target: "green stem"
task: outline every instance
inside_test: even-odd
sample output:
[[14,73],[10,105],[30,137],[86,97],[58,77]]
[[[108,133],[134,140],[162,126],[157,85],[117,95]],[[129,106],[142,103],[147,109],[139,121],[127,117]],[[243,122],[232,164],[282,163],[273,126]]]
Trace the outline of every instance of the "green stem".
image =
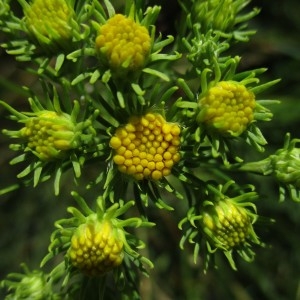
[[11,91],[15,94],[19,95],[23,97],[28,97],[29,95],[29,93],[18,84],[15,84],[13,81],[9,80],[6,79],[1,76],[0,79],[0,85],[4,90],[8,90]]
[[[268,157],[268,158],[261,160],[262,161],[243,163],[245,164],[240,165],[237,169],[238,171],[249,172],[250,172],[263,175],[268,175],[273,172],[272,161],[271,157]],[[233,169],[236,169],[236,167],[233,166]]]
[[0,105],[2,105],[4,107],[11,113],[20,120],[24,120],[28,118],[27,116],[11,107],[10,105],[5,102],[1,100],[0,101]]

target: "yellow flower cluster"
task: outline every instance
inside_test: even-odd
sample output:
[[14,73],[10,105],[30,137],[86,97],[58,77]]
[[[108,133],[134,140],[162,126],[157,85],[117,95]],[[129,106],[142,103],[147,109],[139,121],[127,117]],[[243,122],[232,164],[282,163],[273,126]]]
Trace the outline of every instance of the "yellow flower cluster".
[[107,59],[110,66],[115,69],[122,68],[127,68],[131,70],[135,70],[139,69],[143,66],[150,51],[151,43],[151,39],[149,34],[147,28],[138,24],[131,19],[120,14],[116,14],[106,22],[107,23],[101,26],[99,34],[96,39],[96,47],[105,58]]
[[119,232],[114,228],[110,221],[106,220],[101,222],[97,221],[80,225],[76,230],[71,239],[71,245],[67,254],[72,265],[87,275],[92,276],[102,275],[110,271],[121,264],[123,260],[123,242],[120,233],[118,237]]
[[226,249],[224,250],[229,250],[244,243],[249,235],[251,228],[251,224],[250,219],[245,208],[235,205],[232,201],[228,200],[223,200],[216,204],[215,206],[211,207],[203,212],[202,224],[204,232],[211,238],[216,247]]
[[243,133],[254,118],[254,109],[256,105],[254,93],[250,91],[242,84],[232,81],[221,81],[209,89],[205,96],[198,100],[201,110],[198,116],[198,121],[206,124],[210,127],[222,134],[234,136],[238,136]]
[[40,40],[39,36],[43,36],[47,38],[51,41],[56,41],[62,39],[68,40],[72,35],[72,29],[69,23],[70,19],[74,16],[74,11],[71,7],[68,1],[62,0],[34,0],[32,4],[25,10],[25,22],[27,26],[29,31]]
[[70,115],[64,114],[59,114],[53,111],[41,111],[38,116],[29,118],[26,122],[24,127],[21,130],[21,136],[28,140],[27,147],[31,149],[41,160],[47,161],[56,158],[63,158],[63,152],[71,149],[75,147],[75,126],[71,120]]
[[149,178],[154,180],[158,180],[165,176],[169,175],[174,164],[179,161],[180,157],[179,151],[180,141],[180,129],[178,125],[174,123],[168,123],[160,114],[149,113],[140,117],[131,117],[128,124],[117,129],[115,134],[110,141],[110,146],[115,150],[115,154],[113,160],[118,166],[119,170],[124,173],[131,175],[137,180],[141,180],[145,178]]

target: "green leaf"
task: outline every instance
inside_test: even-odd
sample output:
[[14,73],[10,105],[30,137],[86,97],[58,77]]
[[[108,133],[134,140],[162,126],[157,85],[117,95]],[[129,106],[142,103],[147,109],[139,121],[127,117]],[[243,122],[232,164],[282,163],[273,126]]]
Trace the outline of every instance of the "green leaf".
[[109,18],[113,17],[115,14],[115,10],[113,6],[109,0],[104,0],[104,2],[108,12]]
[[149,74],[160,78],[165,81],[169,82],[170,81],[169,77],[165,74],[157,70],[156,70],[149,68],[144,68],[142,71]]
[[164,40],[159,42],[155,42],[153,46],[153,52],[157,52],[161,51],[164,47],[170,44],[174,41],[174,37],[170,35],[169,36],[168,34],[167,39]]
[[71,158],[71,160],[73,168],[75,175],[76,178],[79,178],[81,175],[81,166],[75,153],[72,153]]
[[62,53],[58,55],[56,59],[55,67],[54,68],[57,73],[61,68],[64,62],[65,58],[65,54]]
[[33,171],[35,167],[35,163],[34,162],[30,164],[27,167],[17,175],[17,178],[22,178],[26,176],[32,172]]
[[145,91],[141,89],[140,85],[133,83],[131,85],[135,93],[139,96],[144,96],[145,92]]
[[58,167],[55,174],[54,185],[54,191],[56,196],[59,195],[60,189],[60,181],[62,173],[62,168],[60,167]]
[[119,104],[121,108],[126,108],[125,100],[124,99],[123,95],[119,90],[117,93],[117,97]]
[[71,85],[75,85],[89,77],[92,77],[90,76],[94,73],[82,73],[80,74],[72,80]]
[[34,181],[33,186],[36,187],[39,182],[41,173],[43,169],[43,168],[41,165],[37,167],[34,171]]
[[187,83],[186,83],[184,79],[180,78],[177,81],[178,85],[182,88],[184,92],[190,101],[195,101],[196,98],[194,94],[191,90]]
[[178,101],[177,103],[176,101],[176,106],[180,108],[191,109],[196,109],[198,108],[198,104],[194,102],[184,101]]
[[80,212],[76,209],[77,212],[75,213],[75,209],[76,208],[72,208],[72,212],[70,209],[69,211],[76,217],[77,217],[80,219],[82,219],[89,215],[94,213],[94,212],[88,205],[82,196],[80,196],[77,192],[73,191],[71,193],[72,196],[75,200],[83,212],[84,212],[85,216]]
[[25,153],[22,154],[14,158],[10,161],[10,165],[14,165],[21,162],[26,161],[27,157],[27,154]]
[[95,70],[92,74],[90,79],[90,83],[93,84],[100,78],[101,74],[99,69]]
[[0,194],[1,196],[5,194],[13,191],[18,189],[20,186],[19,184],[14,184],[9,186],[8,186],[2,189],[0,189]]

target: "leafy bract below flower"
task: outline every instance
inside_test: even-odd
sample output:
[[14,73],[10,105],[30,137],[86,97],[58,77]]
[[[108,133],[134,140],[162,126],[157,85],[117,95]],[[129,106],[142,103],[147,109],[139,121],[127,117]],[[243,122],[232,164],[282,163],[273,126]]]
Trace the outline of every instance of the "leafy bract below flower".
[[[205,269],[207,268],[210,257],[216,251],[223,251],[233,269],[237,269],[233,257],[233,252],[237,252],[243,259],[250,262],[254,257],[254,253],[251,248],[251,244],[260,244],[252,225],[257,221],[256,206],[251,202],[259,196],[252,190],[248,192],[244,190],[240,190],[240,194],[233,196],[229,196],[230,192],[228,189],[233,188],[233,181],[230,181],[223,186],[215,187],[209,184],[206,199],[198,199],[198,203],[188,211],[187,217],[182,220],[179,224],[180,229],[183,229],[183,225],[187,223],[187,228],[181,240],[180,244],[182,249],[186,239],[191,243],[195,243],[194,254],[195,262],[200,250],[200,255],[204,255],[205,261]],[[206,246],[208,252],[201,248]]]
[[54,300],[58,300],[62,299],[59,294],[55,293],[53,290],[51,277],[39,270],[30,271],[27,266],[23,264],[22,266],[25,273],[12,273],[8,275],[6,279],[1,282],[1,286],[6,288],[9,292],[5,298],[6,300],[23,299],[44,300],[45,299]]
[[3,133],[8,136],[20,140],[19,144],[10,144],[11,149],[17,151],[22,151],[22,154],[13,159],[10,163],[13,164],[24,162],[29,164],[22,172],[18,174],[18,178],[23,178],[33,172],[33,185],[36,186],[38,182],[47,180],[50,173],[42,171],[46,166],[51,169],[55,176],[55,193],[59,194],[59,180],[63,171],[73,166],[74,172],[77,179],[81,174],[81,166],[84,161],[80,158],[83,153],[87,154],[88,149],[94,145],[96,133],[92,125],[97,112],[84,121],[77,122],[80,110],[79,102],[75,101],[73,109],[70,114],[63,112],[60,107],[58,96],[55,92],[53,100],[48,99],[45,109],[36,97],[28,98],[33,112],[24,113],[18,112],[6,103],[0,100],[0,104],[3,106],[12,114],[12,119],[16,120],[23,125],[22,129],[15,131],[3,129]]
[[103,59],[108,61],[109,66],[113,69],[127,68],[130,70],[137,70],[143,67],[150,52],[151,42],[151,38],[146,27],[138,24],[135,21],[120,14],[116,14],[108,20],[105,24],[100,27],[98,35],[96,39],[96,47]]
[[[278,149],[275,153],[264,159],[260,161],[252,162],[248,162],[238,166],[238,169],[242,171],[256,173],[264,175],[271,175],[276,179],[280,186],[279,190],[280,194],[279,200],[281,201],[285,200],[286,196],[286,191],[288,191],[290,197],[295,201],[300,202],[300,148],[296,146],[300,141],[300,139],[296,139],[290,140],[290,134],[288,133],[285,138],[284,145],[283,149]],[[234,170],[237,166],[233,166]]]
[[119,219],[118,217],[126,212],[130,207],[134,205],[134,201],[115,203],[107,209],[105,207],[105,201],[103,197],[97,197],[97,207],[96,211],[91,210],[87,205],[84,199],[76,193],[72,192],[74,197],[81,209],[81,211],[74,207],[69,207],[68,210],[73,216],[72,218],[60,220],[56,222],[57,230],[53,233],[48,255],[43,260],[42,265],[60,252],[66,252],[67,266],[79,271],[88,276],[101,276],[121,265],[125,255],[143,270],[143,263],[152,268],[152,263],[147,259],[136,252],[132,247],[139,248],[143,247],[143,243],[132,236],[124,230],[124,226],[131,226],[135,227],[146,226],[152,226],[155,224],[137,218]]
[[131,175],[137,180],[141,180],[145,178],[149,179],[158,180],[165,176],[169,175],[174,164],[179,161],[180,157],[179,153],[180,137],[180,129],[178,125],[174,123],[167,123],[161,114],[154,113],[149,113],[140,117],[131,117],[128,123],[124,126],[118,128],[115,134],[110,141],[110,145],[115,151],[113,158],[114,163],[118,165],[118,169],[122,172]]

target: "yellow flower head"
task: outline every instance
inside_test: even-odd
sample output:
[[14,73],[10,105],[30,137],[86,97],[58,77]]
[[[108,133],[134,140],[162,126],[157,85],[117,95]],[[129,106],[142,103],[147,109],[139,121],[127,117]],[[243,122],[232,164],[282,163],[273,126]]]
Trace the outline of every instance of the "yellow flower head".
[[70,5],[67,0],[34,0],[30,6],[26,7],[25,12],[25,23],[29,31],[38,39],[40,43],[48,45],[69,41],[72,36],[72,28],[70,24],[70,20],[75,14],[73,9]]
[[106,24],[102,25],[100,28],[99,34],[96,39],[96,48],[107,61],[111,68],[117,69],[122,68],[127,68],[130,70],[135,70],[140,69],[144,65],[150,51],[151,43],[151,38],[146,27],[139,25],[135,21],[120,14],[116,14],[108,20]]
[[179,151],[180,141],[180,129],[178,125],[174,123],[168,123],[160,114],[149,113],[140,117],[132,117],[126,125],[118,128],[115,134],[110,141],[110,145],[115,151],[113,161],[117,164],[120,171],[127,174],[132,175],[135,179],[140,180],[146,178],[158,180],[165,176],[169,175],[174,164],[179,161],[180,157]]
[[66,114],[59,114],[53,111],[49,111],[43,110],[35,117],[31,117],[26,121],[25,126],[21,130],[21,136],[27,140],[27,147],[31,149],[40,159],[46,161],[57,158],[61,158],[65,151],[69,150],[75,147],[76,144],[75,139],[75,125],[71,120],[71,116]]
[[228,200],[222,200],[213,207],[209,207],[203,211],[202,216],[202,226],[204,231],[212,241],[217,248],[221,248],[225,250],[229,250],[240,245],[244,243],[251,233],[252,229],[252,225],[249,217],[247,213],[247,209],[243,207],[235,205],[232,201]]
[[242,84],[234,81],[221,81],[209,89],[205,95],[199,100],[200,112],[197,119],[200,123],[205,123],[210,128],[220,133],[225,135],[238,136],[243,133],[254,118],[254,109],[256,104],[255,99],[255,95]]
[[93,220],[94,221],[80,225],[71,238],[71,245],[68,251],[68,256],[72,265],[77,268],[82,272],[90,276],[102,275],[110,271],[121,264],[123,260],[123,238],[122,229],[116,229],[110,221],[106,220],[99,221]]

